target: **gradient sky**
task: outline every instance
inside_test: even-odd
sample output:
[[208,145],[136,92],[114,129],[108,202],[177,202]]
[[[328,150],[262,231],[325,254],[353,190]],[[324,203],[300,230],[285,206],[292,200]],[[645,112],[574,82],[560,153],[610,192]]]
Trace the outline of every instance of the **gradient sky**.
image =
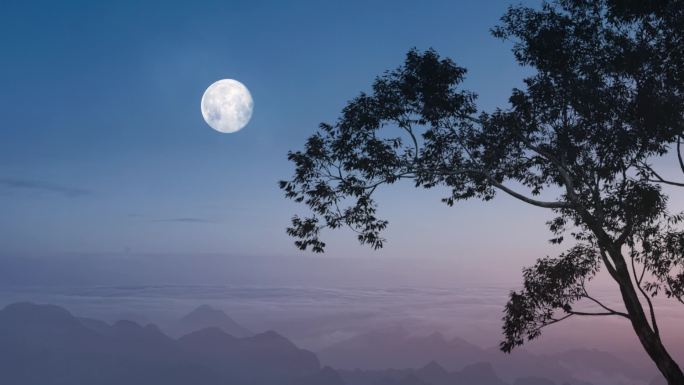
[[[0,117],[0,253],[5,256],[28,255],[147,253],[218,253],[237,256],[301,256],[284,232],[291,216],[304,209],[283,198],[276,181],[290,176],[293,168],[286,160],[287,150],[298,149],[321,121],[333,121],[346,101],[368,88],[375,76],[400,64],[409,48],[434,48],[469,69],[466,86],[478,92],[482,110],[504,105],[512,87],[519,86],[526,71],[515,64],[508,44],[495,39],[488,33],[510,2],[466,0],[425,2],[393,1],[298,2],[264,1],[174,2],[4,1],[0,15]],[[503,196],[494,203],[468,202],[451,209],[438,202],[444,191],[416,191],[408,186],[396,186],[382,192],[380,213],[390,220],[387,248],[376,253],[358,245],[352,233],[340,232],[326,236],[331,256],[386,255],[397,257],[457,257],[454,263],[481,267],[493,264],[518,274],[520,267],[549,252],[544,222],[550,214]],[[209,128],[200,115],[199,102],[206,87],[220,78],[237,78],[250,89],[256,104],[250,125],[236,134],[220,134]]]

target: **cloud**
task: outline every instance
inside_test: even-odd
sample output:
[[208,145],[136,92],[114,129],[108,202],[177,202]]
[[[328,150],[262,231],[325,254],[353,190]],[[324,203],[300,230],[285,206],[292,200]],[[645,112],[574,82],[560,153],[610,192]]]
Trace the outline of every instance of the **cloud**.
[[37,180],[14,178],[0,178],[0,187],[13,190],[27,190],[47,192],[62,195],[69,197],[78,197],[92,195],[93,193],[91,190],[80,188],[55,184],[49,182]]
[[170,218],[158,219],[151,221],[153,222],[157,222],[178,223],[214,223],[214,221],[205,218],[189,217],[178,217],[176,218]]

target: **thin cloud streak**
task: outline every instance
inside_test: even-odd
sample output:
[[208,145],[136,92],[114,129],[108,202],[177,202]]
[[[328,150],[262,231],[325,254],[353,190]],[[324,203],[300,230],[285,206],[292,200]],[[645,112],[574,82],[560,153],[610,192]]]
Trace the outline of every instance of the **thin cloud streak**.
[[204,218],[188,217],[180,217],[176,218],[169,218],[152,220],[151,222],[155,222],[176,223],[215,223],[215,221]]
[[10,190],[27,190],[47,192],[66,196],[72,198],[93,195],[93,191],[86,189],[56,184],[50,182],[37,180],[14,178],[0,178],[0,187]]

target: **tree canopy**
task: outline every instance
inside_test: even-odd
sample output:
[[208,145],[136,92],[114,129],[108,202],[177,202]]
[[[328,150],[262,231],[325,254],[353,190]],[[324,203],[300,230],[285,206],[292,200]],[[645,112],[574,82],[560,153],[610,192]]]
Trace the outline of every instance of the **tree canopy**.
[[[665,179],[653,162],[674,151],[678,156],[678,165],[684,173],[681,148],[684,132],[684,1],[613,1],[559,0],[536,9],[521,6],[511,7],[491,33],[496,37],[513,41],[513,52],[519,64],[535,68],[535,73],[524,80],[525,88],[512,90],[509,106],[487,112],[477,109],[475,92],[461,88],[467,70],[434,51],[410,50],[403,65],[376,78],[370,93],[362,93],[347,104],[336,124],[324,124],[308,139],[303,150],[288,153],[295,166],[295,176],[280,184],[287,197],[310,207],[311,216],[295,216],[288,230],[299,248],[322,252],[321,229],[347,227],[355,232],[360,242],[380,249],[387,222],[377,216],[373,193],[381,186],[408,179],[421,188],[446,187],[445,204],[452,205],[464,199],[490,200],[502,192],[525,203],[551,210],[555,218],[548,222],[552,243],[571,242],[568,251],[558,256],[541,258],[534,266],[525,269],[523,289],[512,293],[505,310],[503,351],[508,351],[540,335],[542,328],[572,316],[620,316],[630,321],[645,350],[671,384],[684,384],[684,375],[662,344],[651,296],[663,293],[682,302],[684,291],[684,215],[670,212],[663,185],[684,186],[684,180]],[[588,293],[585,284],[604,268],[619,286],[625,311],[610,308]],[[597,311],[579,311],[573,306],[582,299],[595,305]]]

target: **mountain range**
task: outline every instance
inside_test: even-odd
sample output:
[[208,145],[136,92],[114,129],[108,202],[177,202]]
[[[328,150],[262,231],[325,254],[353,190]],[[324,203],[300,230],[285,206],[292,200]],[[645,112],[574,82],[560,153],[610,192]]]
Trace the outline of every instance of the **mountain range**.
[[558,383],[577,384],[646,384],[657,375],[656,371],[639,368],[609,353],[591,349],[577,349],[551,354],[533,354],[523,349],[518,349],[510,354],[505,354],[495,347],[486,349],[472,344],[460,338],[448,338],[440,333],[434,333],[427,335],[414,335],[402,328],[390,328],[363,333],[317,352],[322,363],[341,370],[352,370],[381,371],[387,368],[419,368],[432,361],[438,362],[450,371],[456,371],[472,365],[484,362],[490,364],[499,376],[504,380],[512,383],[521,378],[533,383],[531,377],[552,379]]
[[223,311],[212,307],[208,305],[201,305],[186,315],[179,319],[177,323],[168,326],[170,334],[181,336],[199,330],[210,327],[215,327],[232,336],[237,337],[249,337],[256,334],[236,322]]
[[[300,348],[285,337],[273,331],[254,333],[236,323],[220,310],[203,305],[179,320],[179,328],[198,328],[177,338],[170,337],[153,324],[143,325],[123,319],[112,324],[89,318],[80,318],[58,306],[16,302],[0,310],[0,383],[16,385],[144,385],[457,385],[612,385],[647,384],[654,376],[633,367],[608,353],[590,350],[573,350],[553,355],[536,355],[523,351],[513,355],[504,355],[494,349],[484,349],[457,338],[449,339],[438,333],[425,336],[412,336],[401,330],[389,330],[366,333],[332,346],[316,354]],[[591,373],[598,380],[590,382],[579,374]],[[237,335],[232,335],[226,330],[233,330]]]
[[321,367],[315,354],[297,347],[284,337],[272,331],[241,338],[231,336],[217,328],[207,328],[173,340],[153,325],[142,326],[130,321],[119,321],[111,325],[97,320],[78,318],[58,306],[17,303],[5,307],[0,313],[0,383],[16,385],[72,385],[76,384],[103,385],[156,385],[220,385],[233,384],[256,385],[297,384],[319,374]]

